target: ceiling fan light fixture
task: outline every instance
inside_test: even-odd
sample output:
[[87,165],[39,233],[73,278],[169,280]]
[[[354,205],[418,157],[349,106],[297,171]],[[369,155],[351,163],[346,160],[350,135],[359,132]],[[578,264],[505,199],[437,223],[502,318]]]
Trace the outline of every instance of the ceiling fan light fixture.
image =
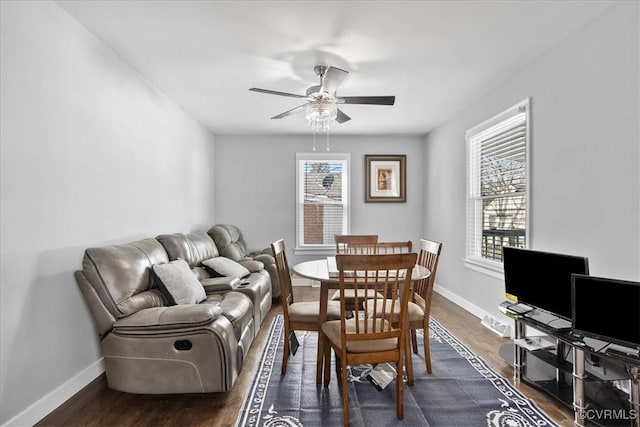
[[338,109],[336,103],[328,99],[320,98],[309,102],[306,106],[306,116],[309,125],[315,132],[327,132],[334,123],[337,116],[337,111]]
[[270,118],[279,119],[304,111],[309,125],[314,132],[314,139],[316,131],[326,132],[328,137],[328,132],[334,123],[342,124],[352,119],[338,108],[338,104],[391,105],[395,104],[395,96],[357,96],[337,97],[337,89],[349,73],[337,67],[321,65],[316,65],[313,70],[320,79],[320,84],[309,87],[306,91],[306,95],[263,89],[254,87],[249,89],[251,91],[274,95],[298,98],[306,98],[307,102]]

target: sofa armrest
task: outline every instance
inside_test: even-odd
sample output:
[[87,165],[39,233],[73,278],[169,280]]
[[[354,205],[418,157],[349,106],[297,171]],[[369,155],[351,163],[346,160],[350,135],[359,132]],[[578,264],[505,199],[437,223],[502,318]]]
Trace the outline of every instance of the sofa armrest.
[[166,307],[158,307],[143,309],[129,316],[119,319],[114,323],[113,327],[114,333],[125,335],[137,335],[156,334],[165,332],[188,329],[199,327],[210,324],[214,320],[221,315],[222,309],[218,306],[210,304],[186,304]]
[[238,287],[241,283],[241,279],[234,277],[222,276],[224,277],[217,277],[209,278],[201,280],[201,284],[203,285],[206,294],[216,293],[221,292],[232,290]]
[[262,253],[264,254],[255,255],[254,260],[261,262],[266,266],[273,264],[275,264],[275,259],[272,255]]
[[100,339],[107,335],[111,331],[113,323],[117,320],[113,316],[102,302],[98,294],[87,279],[82,271],[75,271],[75,278],[86,300],[90,310],[93,315]]
[[263,254],[265,254],[273,256],[273,252],[270,246],[266,248],[262,249],[251,249],[247,251],[247,256],[254,257]]

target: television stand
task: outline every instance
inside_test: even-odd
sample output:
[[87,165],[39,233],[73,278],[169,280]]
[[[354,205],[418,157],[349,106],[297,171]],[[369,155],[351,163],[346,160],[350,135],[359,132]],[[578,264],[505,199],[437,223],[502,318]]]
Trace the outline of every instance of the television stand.
[[[513,367],[514,383],[524,382],[547,393],[574,410],[574,425],[580,427],[590,425],[607,426],[640,427],[640,357],[621,351],[606,351],[610,343],[597,341],[598,343],[572,335],[570,329],[559,329],[505,309],[506,304],[502,304],[503,312],[514,320],[514,340],[500,347],[500,356]],[[528,328],[541,332],[544,336],[527,336]]]

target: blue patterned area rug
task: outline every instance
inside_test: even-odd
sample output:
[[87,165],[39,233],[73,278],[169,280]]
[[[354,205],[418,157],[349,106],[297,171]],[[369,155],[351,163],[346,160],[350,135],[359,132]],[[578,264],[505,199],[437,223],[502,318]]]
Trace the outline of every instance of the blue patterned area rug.
[[[404,420],[397,420],[395,405],[395,386],[393,382],[380,392],[365,378],[372,367],[367,365],[350,368],[349,379],[350,426],[417,426],[444,427],[484,426],[493,427],[556,426],[554,422],[531,401],[514,388],[432,318],[430,326],[431,351],[433,374],[426,373],[422,351],[422,334],[418,331],[420,355],[413,354],[414,374],[414,386],[404,386]],[[343,422],[341,395],[332,360],[331,381],[328,387],[315,385],[317,332],[296,332],[300,346],[295,356],[290,356],[286,376],[281,376],[284,322],[281,314],[274,319],[258,370],[238,418],[236,426],[340,426]]]

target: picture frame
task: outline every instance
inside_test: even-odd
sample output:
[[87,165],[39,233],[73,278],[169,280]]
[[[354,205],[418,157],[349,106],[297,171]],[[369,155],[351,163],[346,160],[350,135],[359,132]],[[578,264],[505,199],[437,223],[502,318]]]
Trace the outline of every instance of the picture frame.
[[406,155],[387,155],[369,154],[365,156],[365,202],[369,203],[374,202],[406,202]]

